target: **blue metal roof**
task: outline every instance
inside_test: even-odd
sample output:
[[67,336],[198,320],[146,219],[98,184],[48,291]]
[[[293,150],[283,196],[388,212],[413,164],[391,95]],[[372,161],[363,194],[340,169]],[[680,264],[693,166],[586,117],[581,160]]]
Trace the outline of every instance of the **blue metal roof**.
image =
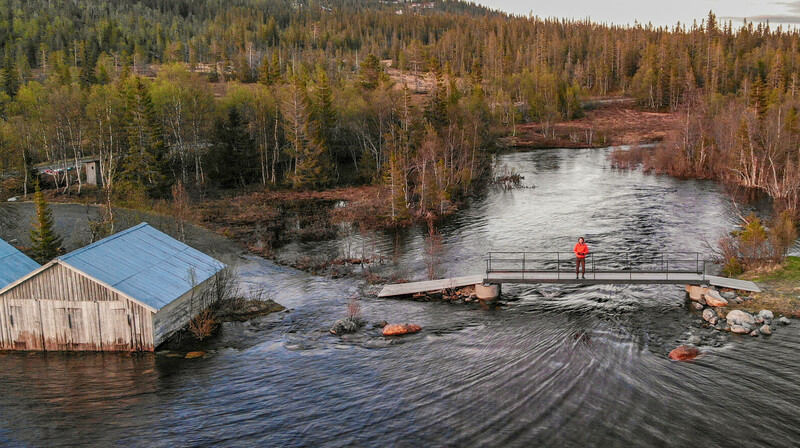
[[224,268],[225,265],[213,258],[157,230],[145,222],[78,250],[62,256],[60,260],[81,271],[156,309],[160,309],[189,291],[193,285],[189,275],[193,270],[195,284],[200,284]]
[[40,265],[0,238],[0,289],[32,272],[40,267]]

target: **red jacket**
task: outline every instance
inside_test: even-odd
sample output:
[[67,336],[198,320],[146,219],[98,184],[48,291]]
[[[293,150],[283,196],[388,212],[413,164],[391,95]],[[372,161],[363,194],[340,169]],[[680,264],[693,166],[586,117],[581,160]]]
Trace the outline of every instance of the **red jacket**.
[[584,258],[588,255],[589,251],[588,245],[584,243],[583,244],[579,243],[576,243],[573,250],[575,254],[578,258]]

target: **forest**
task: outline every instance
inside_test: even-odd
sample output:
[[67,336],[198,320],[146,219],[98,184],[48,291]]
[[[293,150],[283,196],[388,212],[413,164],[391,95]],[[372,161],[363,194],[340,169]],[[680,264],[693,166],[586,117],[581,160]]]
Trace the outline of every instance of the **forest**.
[[[461,1],[437,1],[431,4],[365,0],[301,1],[265,0],[6,0],[0,4],[0,178],[7,195],[32,192],[33,167],[44,162],[68,167],[91,155],[101,161],[104,203],[128,205],[174,196],[175,190],[199,198],[225,191],[253,188],[315,190],[343,186],[374,184],[386,189],[388,219],[393,222],[446,213],[488,173],[490,154],[502,148],[501,138],[518,122],[540,122],[546,133],[550,125],[582,116],[582,99],[616,94],[634,97],[641,109],[681,114],[681,128],[656,151],[618,157],[618,164],[646,164],[646,168],[681,176],[716,178],[766,192],[788,210],[800,209],[800,124],[799,113],[800,32],[764,25],[720,23],[712,13],[698,22],[666,28],[640,24],[626,27],[508,15]],[[79,178],[53,178],[62,194],[78,194],[83,187]]]

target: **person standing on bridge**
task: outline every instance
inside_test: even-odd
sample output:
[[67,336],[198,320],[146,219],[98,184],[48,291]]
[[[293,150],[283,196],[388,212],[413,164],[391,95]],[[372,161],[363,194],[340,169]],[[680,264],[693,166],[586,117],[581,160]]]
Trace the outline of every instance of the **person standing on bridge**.
[[575,244],[573,250],[576,256],[576,279],[578,278],[582,267],[582,273],[583,279],[585,279],[586,263],[586,257],[589,253],[589,249],[583,237],[580,237],[577,244]]

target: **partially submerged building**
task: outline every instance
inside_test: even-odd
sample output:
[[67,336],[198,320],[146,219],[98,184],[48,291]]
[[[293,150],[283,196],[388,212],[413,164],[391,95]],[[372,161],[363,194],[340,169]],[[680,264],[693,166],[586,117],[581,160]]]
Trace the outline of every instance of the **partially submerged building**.
[[17,249],[5,241],[0,238],[0,289],[39,268],[39,264],[25,255]]
[[0,350],[27,350],[151,351],[177,331],[186,326],[194,315],[210,303],[209,298],[216,277],[226,265],[143,223],[56,259],[0,289]]

